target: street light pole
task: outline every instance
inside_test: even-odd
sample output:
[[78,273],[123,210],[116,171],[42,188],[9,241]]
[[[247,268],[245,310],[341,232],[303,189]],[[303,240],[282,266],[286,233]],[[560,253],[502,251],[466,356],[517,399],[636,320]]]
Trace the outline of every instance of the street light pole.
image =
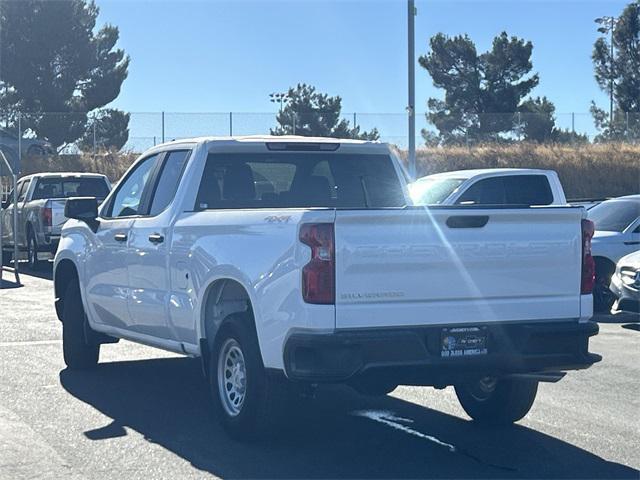
[[414,0],[408,0],[408,104],[407,108],[408,116],[408,158],[409,174],[413,180],[416,176],[416,161],[415,128],[415,23],[416,9]]

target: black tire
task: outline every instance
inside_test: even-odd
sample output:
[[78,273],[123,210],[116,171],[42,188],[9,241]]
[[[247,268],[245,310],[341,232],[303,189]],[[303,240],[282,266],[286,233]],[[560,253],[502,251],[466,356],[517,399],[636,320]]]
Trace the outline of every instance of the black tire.
[[593,308],[595,313],[609,313],[611,310],[616,300],[616,296],[609,288],[611,277],[603,276],[596,276],[593,292]]
[[99,358],[100,344],[96,342],[89,342],[87,339],[87,331],[88,327],[86,318],[81,299],[80,289],[77,279],[73,279],[67,287],[64,298],[63,315],[63,350],[64,362],[70,369],[77,370],[83,370],[95,368]]
[[4,250],[3,252],[2,250],[2,265],[5,266],[9,266],[11,262],[13,256],[13,252]]
[[521,419],[530,411],[537,393],[538,381],[514,379],[491,380],[492,385],[488,387],[482,385],[482,381],[486,383],[486,379],[477,381],[456,386],[455,390],[459,401],[466,413],[478,423],[489,425],[508,425]]
[[[215,411],[221,424],[230,436],[237,439],[248,440],[271,437],[281,429],[279,424],[283,421],[289,398],[289,386],[285,380],[268,375],[263,365],[258,343],[250,315],[230,315],[216,336],[209,363],[209,382]],[[231,378],[225,382],[220,379],[224,377],[224,365],[230,365],[224,360],[228,348],[240,349],[244,366],[243,376],[244,386],[242,399],[234,412],[224,398],[232,388],[236,378]]]
[[28,229],[27,244],[27,249],[28,267],[33,270],[38,270],[42,266],[42,262],[38,260],[38,247],[37,242],[35,236],[30,228]]

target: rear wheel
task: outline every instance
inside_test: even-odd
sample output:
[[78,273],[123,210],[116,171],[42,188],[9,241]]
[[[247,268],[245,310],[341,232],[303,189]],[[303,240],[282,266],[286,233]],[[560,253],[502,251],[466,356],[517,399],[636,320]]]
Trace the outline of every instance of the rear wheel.
[[263,437],[279,431],[278,424],[284,417],[288,395],[288,386],[284,380],[268,375],[263,365],[256,336],[251,326],[251,318],[246,315],[232,315],[218,333],[211,353],[209,367],[209,380],[214,408],[223,427],[234,438],[246,439]]
[[30,229],[28,235],[27,247],[27,251],[28,265],[30,269],[36,270],[42,266],[42,262],[38,260],[38,245],[35,236]]
[[5,250],[3,250],[2,253],[2,265],[5,266],[9,266],[11,262],[13,256],[13,252]]
[[63,316],[63,352],[65,364],[71,369],[78,370],[95,368],[98,362],[100,347],[100,343],[88,341],[87,336],[88,325],[85,313],[83,309],[79,285],[77,279],[73,279],[67,287],[64,299]]
[[523,418],[530,410],[534,402],[537,393],[538,381],[515,379],[498,379],[491,377],[486,377],[479,380],[456,386],[455,390],[460,403],[467,414],[476,421],[480,423],[494,425],[504,425],[513,423]]

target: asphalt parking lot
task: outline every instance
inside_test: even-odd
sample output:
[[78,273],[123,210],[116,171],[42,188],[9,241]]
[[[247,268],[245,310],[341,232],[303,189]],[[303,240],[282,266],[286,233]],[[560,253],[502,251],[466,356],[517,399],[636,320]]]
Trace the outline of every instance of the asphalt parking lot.
[[229,440],[210,413],[207,390],[196,361],[127,342],[102,347],[101,363],[96,371],[79,373],[66,370],[62,358],[61,329],[54,312],[51,271],[43,271],[38,276],[22,274],[23,287],[15,288],[6,280],[0,294],[0,478],[204,478],[406,478],[640,478],[640,401],[637,394],[640,375],[640,331],[637,317],[629,316],[602,319],[600,335],[593,340],[591,350],[604,356],[604,360],[589,370],[571,373],[558,384],[542,384],[533,410],[517,427],[493,429],[481,428],[470,422],[458,404],[452,389],[439,391],[429,388],[401,387],[388,396],[378,399],[364,398],[345,388],[325,388],[291,414],[294,419],[279,439],[250,445]]

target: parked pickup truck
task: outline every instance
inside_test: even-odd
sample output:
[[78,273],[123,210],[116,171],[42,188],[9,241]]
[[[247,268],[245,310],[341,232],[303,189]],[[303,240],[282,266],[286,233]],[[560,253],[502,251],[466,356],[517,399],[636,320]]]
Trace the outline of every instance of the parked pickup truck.
[[[106,197],[110,190],[110,182],[105,175],[82,173],[45,173],[26,176],[20,179],[17,184],[18,199],[17,204],[18,225],[17,234],[17,241],[19,249],[26,252],[30,268],[36,268],[42,260],[53,258],[57,248],[62,226],[68,220],[64,215],[65,203],[68,197],[87,196],[95,197],[100,201]],[[0,219],[3,223],[3,263],[8,262],[13,251],[13,208],[13,191],[2,206]]]
[[598,332],[597,324],[589,322],[592,312],[593,263],[589,248],[593,228],[582,207],[463,206],[426,208],[411,206],[400,164],[385,144],[331,139],[288,137],[248,137],[182,140],[155,147],[139,158],[99,208],[94,198],[68,199],[65,214],[72,219],[63,228],[54,274],[57,315],[62,320],[64,360],[70,369],[95,367],[101,344],[125,339],[200,358],[220,421],[231,434],[239,437],[277,430],[273,422],[289,411],[285,406],[295,393],[323,382],[349,384],[365,394],[385,394],[400,384],[443,386],[454,385],[464,410],[477,421],[507,423],[522,419],[533,403],[539,381],[556,381],[568,370],[587,368],[601,358],[587,351],[589,338]]
[[567,201],[557,173],[551,170],[512,168],[496,168],[494,169],[477,169],[453,171],[429,175],[418,179],[409,185],[410,194],[415,205],[514,205],[531,206],[566,205]]

